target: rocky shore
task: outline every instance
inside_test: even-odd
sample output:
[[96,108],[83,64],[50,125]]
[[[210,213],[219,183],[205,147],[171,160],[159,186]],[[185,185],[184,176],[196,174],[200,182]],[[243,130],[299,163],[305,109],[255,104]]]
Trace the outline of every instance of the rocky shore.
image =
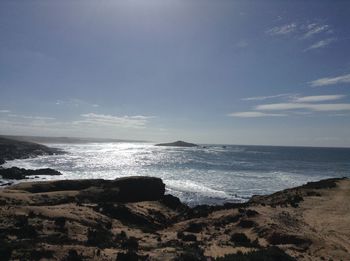
[[20,180],[27,179],[30,177],[34,178],[40,176],[45,175],[43,176],[61,175],[61,173],[55,170],[48,168],[35,170],[31,170],[20,168],[15,167],[9,168],[3,168],[2,166],[7,160],[22,159],[40,156],[47,155],[52,155],[65,153],[63,151],[55,148],[51,148],[40,144],[24,141],[11,139],[0,136],[0,177],[6,181],[0,181],[0,186],[7,186],[13,184],[13,180]]
[[25,182],[0,190],[0,260],[348,260],[350,253],[350,206],[348,202],[350,197],[350,179],[330,179],[279,192],[268,196],[255,196],[248,203],[238,204],[228,204],[221,206],[199,206],[191,208],[181,203],[179,199],[173,196],[164,194],[165,186],[161,179],[149,177],[132,177],[113,180],[66,180],[39,182]]
[[0,136],[0,165],[4,164],[7,160],[22,159],[39,156],[46,155],[50,155],[59,154],[64,152],[60,150],[55,148],[51,148],[40,144],[29,142],[5,138]]

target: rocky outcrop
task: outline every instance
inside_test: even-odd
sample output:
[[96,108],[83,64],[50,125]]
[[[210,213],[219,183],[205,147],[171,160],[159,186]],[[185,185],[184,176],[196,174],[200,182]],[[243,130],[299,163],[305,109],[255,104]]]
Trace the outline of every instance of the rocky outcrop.
[[27,158],[44,155],[51,155],[63,153],[63,151],[55,148],[50,148],[46,146],[39,144],[29,142],[21,141],[0,137],[0,165],[4,163],[7,160],[22,159]]
[[4,179],[12,179],[19,180],[28,178],[30,176],[36,176],[47,175],[51,176],[58,175],[62,175],[60,172],[50,168],[39,169],[35,170],[30,170],[22,168],[12,167],[13,168],[0,169],[0,176]]
[[138,176],[133,177],[119,178],[115,180],[92,179],[88,180],[60,180],[54,181],[28,182],[17,184],[7,188],[7,190],[14,190],[28,192],[35,194],[41,194],[38,198],[34,196],[32,199],[36,199],[42,202],[42,197],[40,196],[44,193],[54,193],[56,197],[49,198],[47,203],[56,204],[55,200],[58,199],[60,203],[66,202],[66,203],[74,201],[84,203],[129,202],[152,201],[156,201],[163,198],[165,190],[165,186],[160,178]]
[[163,143],[154,145],[157,146],[167,146],[182,147],[196,147],[199,145],[195,144],[182,141],[175,141],[177,142],[167,143]]

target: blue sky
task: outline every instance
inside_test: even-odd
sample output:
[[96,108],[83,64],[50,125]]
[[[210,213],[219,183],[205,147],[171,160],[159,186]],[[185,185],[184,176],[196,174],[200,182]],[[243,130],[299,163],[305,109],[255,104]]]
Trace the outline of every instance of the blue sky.
[[254,144],[324,146],[350,146],[350,1],[253,1],[205,0],[55,1],[11,1],[1,0],[0,5],[0,133],[7,134],[61,136],[101,137],[165,141],[181,139],[201,143]]

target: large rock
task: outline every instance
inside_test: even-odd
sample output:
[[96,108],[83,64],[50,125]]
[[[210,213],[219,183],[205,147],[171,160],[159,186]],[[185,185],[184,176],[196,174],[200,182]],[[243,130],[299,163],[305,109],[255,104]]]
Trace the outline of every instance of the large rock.
[[[165,185],[160,178],[137,176],[134,177],[129,177],[112,180],[95,179],[83,180],[62,180],[38,182],[28,182],[17,184],[7,188],[9,190],[20,190],[33,193],[48,193],[58,195],[60,195],[59,199],[63,202],[65,201],[64,196],[69,201],[76,200],[80,202],[90,203],[113,202],[128,202],[151,201],[159,200],[164,197]],[[73,192],[76,197],[75,199],[71,197],[73,193],[66,193],[69,192]]]
[[168,146],[183,147],[196,147],[199,145],[195,144],[182,141],[175,141],[177,142],[167,143],[163,143],[154,145],[157,146]]
[[34,170],[30,170],[22,168],[12,167],[13,168],[0,169],[0,177],[1,175],[3,179],[14,179],[16,180],[25,179],[29,176],[33,176],[48,175],[52,176],[55,175],[62,175],[60,172],[53,169],[47,168]]

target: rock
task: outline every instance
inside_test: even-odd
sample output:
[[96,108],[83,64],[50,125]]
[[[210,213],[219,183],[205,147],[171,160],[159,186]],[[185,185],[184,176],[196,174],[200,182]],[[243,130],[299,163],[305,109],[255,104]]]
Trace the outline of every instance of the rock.
[[293,244],[297,246],[302,246],[307,247],[312,244],[311,240],[302,237],[297,235],[285,234],[275,232],[270,235],[269,235],[267,239],[270,244],[277,245]]
[[163,143],[154,145],[157,146],[168,146],[183,147],[196,147],[199,145],[195,144],[182,141],[175,141],[177,142],[167,143]]
[[116,186],[120,189],[118,196],[119,201],[126,202],[151,201],[159,200],[164,196],[165,190],[165,185],[160,178],[140,176],[136,176],[132,177],[121,178],[114,180],[111,184],[112,186]]
[[14,179],[16,180],[25,179],[29,176],[46,175],[51,175],[49,176],[58,175],[62,175],[60,172],[53,169],[48,168],[35,170],[29,170],[21,168],[13,167],[11,168],[3,169],[0,169],[0,177],[1,175],[3,179]]
[[172,195],[168,194],[166,195],[164,195],[160,202],[164,205],[174,210],[182,210],[184,211],[189,209],[189,207],[181,202],[180,199]]
[[43,155],[49,155],[60,154],[64,153],[63,151],[55,148],[50,148],[43,145],[30,142],[21,141],[0,137],[0,165],[4,163],[6,160],[21,159],[33,157]]
[[[85,203],[118,202],[129,202],[154,201],[162,199],[165,191],[165,185],[160,178],[137,176],[133,177],[120,178],[115,180],[89,179],[91,180],[61,180],[53,181],[31,182],[20,183],[10,187],[8,189],[25,191],[33,193],[64,192],[69,191],[77,191],[77,201]],[[67,196],[68,193],[62,193],[62,196]],[[73,199],[69,198],[69,200],[75,200]],[[62,204],[65,201],[61,201]]]

